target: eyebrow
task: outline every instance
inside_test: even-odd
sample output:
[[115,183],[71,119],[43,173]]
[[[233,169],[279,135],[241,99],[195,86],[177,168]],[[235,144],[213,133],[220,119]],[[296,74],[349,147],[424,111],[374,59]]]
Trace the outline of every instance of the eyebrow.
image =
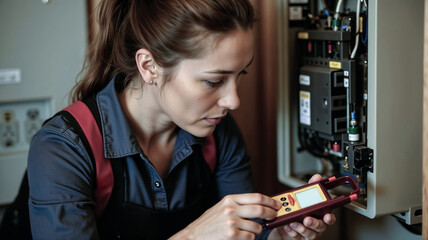
[[[235,71],[225,70],[214,70],[212,71],[205,71],[205,73],[221,74],[225,74],[223,75],[229,74],[233,74],[234,72]],[[249,63],[247,65],[244,69],[244,70],[249,67],[252,63],[254,59],[254,56],[253,56]]]

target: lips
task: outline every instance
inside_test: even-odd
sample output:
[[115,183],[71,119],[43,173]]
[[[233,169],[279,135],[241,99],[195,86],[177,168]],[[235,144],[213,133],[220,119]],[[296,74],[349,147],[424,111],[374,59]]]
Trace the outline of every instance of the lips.
[[216,118],[205,118],[205,121],[212,125],[216,125],[220,123],[223,117],[218,117]]

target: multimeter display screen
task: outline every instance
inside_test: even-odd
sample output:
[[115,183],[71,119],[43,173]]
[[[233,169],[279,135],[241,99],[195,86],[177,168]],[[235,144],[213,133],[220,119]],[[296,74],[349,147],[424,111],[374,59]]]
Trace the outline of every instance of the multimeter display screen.
[[319,191],[316,187],[313,187],[297,193],[295,193],[295,195],[299,203],[301,208],[303,208],[311,206],[324,201],[322,196]]

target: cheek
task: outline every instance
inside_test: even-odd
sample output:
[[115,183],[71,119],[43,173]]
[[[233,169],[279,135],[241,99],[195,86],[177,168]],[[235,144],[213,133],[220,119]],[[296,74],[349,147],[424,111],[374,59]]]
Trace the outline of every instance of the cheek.
[[212,108],[216,103],[215,94],[210,93],[203,89],[194,86],[192,87],[188,86],[183,87],[183,85],[179,86],[175,86],[171,86],[171,89],[164,89],[168,91],[166,91],[164,96],[169,109],[173,112],[175,112],[175,116],[183,114],[187,118],[198,118],[202,116]]
[[186,112],[191,113],[198,114],[200,115],[210,111],[210,109],[212,109],[216,102],[210,95],[206,94],[199,94],[185,93],[183,96],[183,108],[184,106]]

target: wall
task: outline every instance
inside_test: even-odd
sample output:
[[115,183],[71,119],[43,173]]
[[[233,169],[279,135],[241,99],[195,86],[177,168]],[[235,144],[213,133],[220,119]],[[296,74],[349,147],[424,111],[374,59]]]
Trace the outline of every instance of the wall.
[[[68,104],[67,94],[75,82],[76,76],[81,69],[87,44],[86,0],[52,0],[49,4],[45,4],[40,0],[0,0],[0,69],[19,69],[21,76],[20,82],[15,84],[0,84],[0,125],[3,133],[8,126],[16,126],[16,141],[4,145],[5,136],[1,134],[0,159],[0,205],[10,202],[14,199],[26,167],[26,157],[29,145],[28,128],[29,119],[28,110],[37,109],[40,115],[31,123],[36,126],[41,124],[47,118]],[[14,113],[14,119],[8,123],[4,118],[5,110]]]

